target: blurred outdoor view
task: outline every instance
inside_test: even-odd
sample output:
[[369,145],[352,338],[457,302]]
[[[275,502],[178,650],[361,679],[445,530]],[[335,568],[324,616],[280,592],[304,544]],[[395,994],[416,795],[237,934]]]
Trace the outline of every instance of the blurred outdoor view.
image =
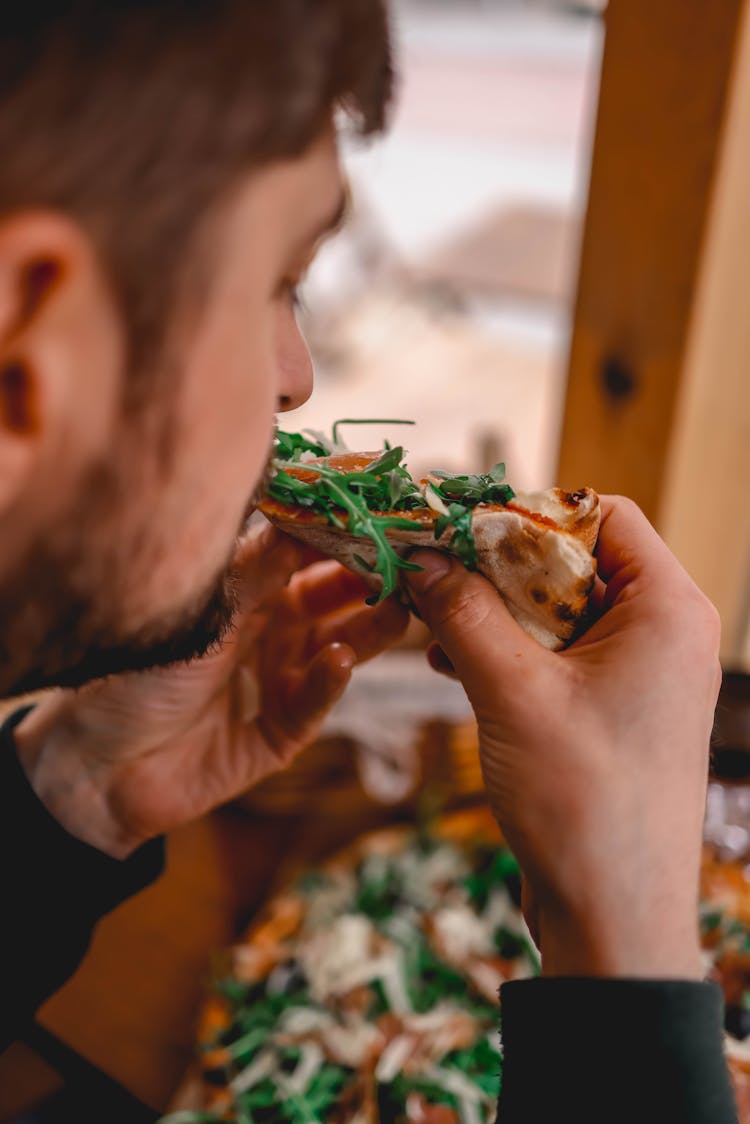
[[393,8],[400,83],[392,129],[385,140],[352,143],[344,155],[353,199],[348,227],[323,251],[304,287],[302,321],[316,365],[316,389],[311,401],[284,421],[287,428],[329,429],[336,418],[404,418],[418,423],[412,430],[376,426],[342,432],[350,448],[379,448],[384,437],[406,446],[413,472],[433,467],[477,471],[505,459],[511,484],[522,489],[550,486],[554,477],[582,220],[585,208],[603,37],[600,2],[552,0],[397,0]]

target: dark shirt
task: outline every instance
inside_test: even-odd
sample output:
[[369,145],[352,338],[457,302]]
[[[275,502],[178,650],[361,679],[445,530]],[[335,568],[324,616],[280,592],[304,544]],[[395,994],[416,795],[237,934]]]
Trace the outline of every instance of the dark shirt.
[[13,742],[13,729],[28,712],[28,707],[14,713],[0,729],[0,903],[0,1051],[22,1033],[39,1006],[73,974],[87,950],[96,922],[120,903],[155,880],[164,868],[164,840],[152,840],[124,861],[115,860],[69,835],[36,797],[17,758]]
[[[551,978],[512,982],[501,989],[504,1066],[498,1119],[504,1124],[625,1124],[736,1124],[737,1117],[722,1048],[722,995],[714,984],[683,981],[642,981]],[[0,947],[0,1050],[21,1034],[41,1003],[71,976],[86,953],[97,920],[158,877],[164,866],[164,840],[153,840],[124,861],[114,860],[69,835],[38,800],[18,761],[13,742],[13,729],[28,711],[28,707],[13,714],[0,729],[0,844],[2,848]]]
[[595,1124],[737,1124],[737,1112],[723,1052],[723,998],[719,987],[711,982],[567,978],[541,978],[504,984],[501,991],[504,1068],[498,1118],[501,1124]]

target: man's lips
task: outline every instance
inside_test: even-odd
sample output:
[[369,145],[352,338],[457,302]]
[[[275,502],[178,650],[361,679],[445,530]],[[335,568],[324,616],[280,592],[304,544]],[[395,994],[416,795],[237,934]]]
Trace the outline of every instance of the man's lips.
[[246,524],[255,512],[259,503],[264,497],[267,491],[267,487],[273,471],[272,462],[272,456],[269,455],[264,468],[263,473],[252,494],[245,509],[243,519],[243,524]]
[[273,462],[278,426],[278,420],[274,419],[271,441],[268,450],[265,464],[261,475],[249,499],[243,514],[242,527],[244,531],[262,499],[266,496],[268,485],[273,473]]

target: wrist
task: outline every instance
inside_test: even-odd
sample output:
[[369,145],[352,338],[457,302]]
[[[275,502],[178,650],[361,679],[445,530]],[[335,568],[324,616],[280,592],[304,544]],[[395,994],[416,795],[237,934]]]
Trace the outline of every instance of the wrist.
[[115,859],[126,859],[144,840],[133,837],[121,827],[113,815],[108,797],[109,788],[107,771],[103,768],[92,769],[87,760],[82,742],[83,737],[62,697],[53,696],[44,700],[27,715],[15,729],[15,746],[18,759],[32,789],[49,813],[70,835]]
[[677,979],[703,979],[704,968],[699,939],[697,904],[695,910],[674,914],[656,908],[649,910],[592,914],[584,920],[572,913],[555,910],[539,910],[539,932],[543,976],[586,976],[606,978]]

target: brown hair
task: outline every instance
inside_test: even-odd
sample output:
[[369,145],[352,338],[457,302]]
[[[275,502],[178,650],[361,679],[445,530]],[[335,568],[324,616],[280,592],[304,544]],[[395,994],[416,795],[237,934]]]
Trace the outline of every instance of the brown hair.
[[131,367],[142,368],[158,349],[186,250],[199,221],[241,172],[272,160],[300,154],[319,132],[332,108],[345,107],[358,130],[365,134],[382,129],[392,87],[388,26],[382,0],[63,0],[54,5],[38,0],[2,6],[0,30],[0,212],[31,206],[53,207],[71,214],[92,233],[122,306],[131,337]]

